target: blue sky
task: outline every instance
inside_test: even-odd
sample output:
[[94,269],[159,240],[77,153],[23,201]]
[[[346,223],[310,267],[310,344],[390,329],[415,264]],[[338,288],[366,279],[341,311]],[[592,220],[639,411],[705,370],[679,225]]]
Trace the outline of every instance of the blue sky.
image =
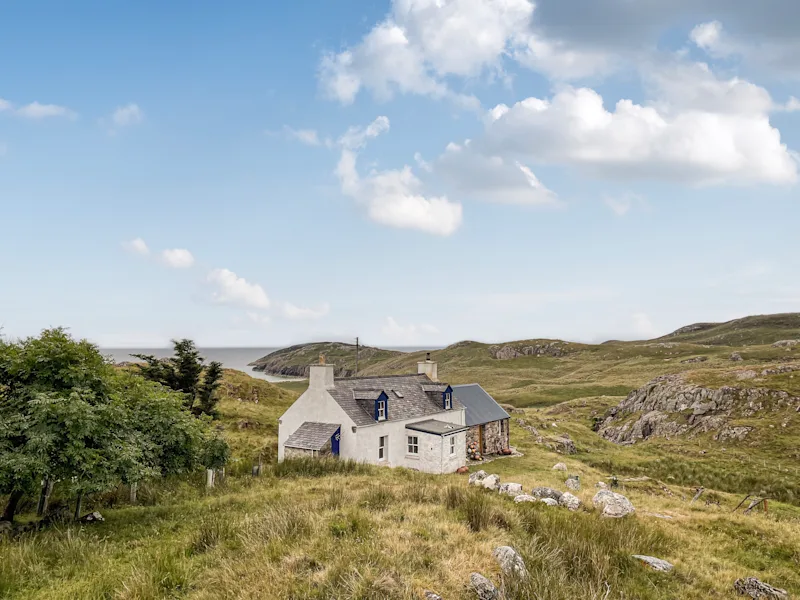
[[636,3],[621,0],[419,0],[268,3],[157,2],[31,2],[5,2],[0,10],[0,318],[5,336],[23,336],[59,324],[104,346],[165,345],[171,337],[193,337],[200,345],[271,345],[359,335],[366,344],[444,344],[466,339],[493,341],[547,336],[587,341],[650,338],[691,322],[800,310],[798,181],[800,131],[800,6],[790,0],[654,0]]

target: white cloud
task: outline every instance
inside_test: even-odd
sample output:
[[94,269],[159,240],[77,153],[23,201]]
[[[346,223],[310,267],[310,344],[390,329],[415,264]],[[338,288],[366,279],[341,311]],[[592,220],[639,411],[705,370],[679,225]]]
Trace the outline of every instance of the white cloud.
[[800,100],[792,95],[787,102],[783,105],[779,105],[776,109],[780,111],[789,112],[795,112],[800,111]]
[[271,324],[271,320],[269,316],[259,313],[255,311],[247,311],[246,315],[249,321],[253,323],[261,326],[265,326]]
[[207,281],[216,288],[212,295],[213,301],[220,304],[230,304],[253,309],[269,309],[270,301],[265,291],[259,284],[251,283],[227,269],[218,269],[211,270],[207,277]]
[[11,110],[13,109],[13,105],[9,102],[5,100],[2,98],[0,98],[0,112]]
[[385,117],[380,117],[365,129],[352,128],[340,139],[341,155],[335,171],[340,183],[342,193],[353,198],[363,205],[372,220],[392,227],[414,229],[437,235],[449,236],[460,227],[462,219],[462,208],[460,204],[449,201],[446,197],[427,197],[421,194],[422,183],[413,173],[409,165],[398,170],[372,171],[363,179],[356,169],[357,149],[362,147],[368,138],[372,138],[389,129],[389,120]]
[[162,251],[161,256],[162,261],[167,265],[173,268],[177,268],[181,269],[185,268],[189,268],[193,266],[195,261],[193,255],[187,249],[179,249],[167,249]]
[[144,113],[137,104],[131,103],[127,105],[119,107],[115,110],[111,117],[112,124],[118,128],[130,126],[141,123],[144,119]]
[[542,184],[530,168],[516,160],[504,158],[498,155],[484,155],[473,150],[471,142],[467,140],[464,144],[449,143],[444,153],[435,161],[434,171],[440,175],[460,192],[478,199],[491,202],[526,205],[559,205],[557,195]]
[[690,33],[690,39],[700,48],[706,50],[715,50],[719,48],[723,29],[722,24],[718,21],[712,21],[695,26]]
[[382,334],[391,340],[403,343],[412,343],[439,333],[439,331],[435,326],[428,324],[410,324],[402,325],[396,321],[392,316],[387,317],[384,325],[381,330]]
[[75,112],[65,107],[52,104],[41,104],[38,102],[34,102],[27,105],[22,106],[15,111],[16,114],[25,118],[36,120],[54,117],[63,117],[73,120],[78,117]]
[[296,129],[286,126],[284,129],[289,137],[309,146],[319,146],[323,144],[322,140],[320,139],[316,130],[310,129]]
[[607,207],[618,216],[624,216],[637,204],[641,205],[644,204],[644,200],[640,195],[629,193],[618,196],[605,196],[603,200]]
[[123,247],[130,252],[136,254],[140,255],[145,256],[149,255],[150,251],[145,241],[141,238],[136,238],[129,241],[123,242]]
[[562,41],[558,40],[550,40],[534,34],[518,36],[512,56],[523,66],[542,73],[555,80],[574,80],[610,71],[615,65],[616,61],[611,54],[595,50],[583,50],[572,48]]
[[769,124],[768,112],[772,102],[764,90],[737,79],[710,86],[706,70],[694,69],[685,81],[706,84],[708,93],[679,99],[680,79],[665,75],[653,78],[654,86],[660,90],[662,99],[645,106],[625,99],[618,101],[613,111],[606,110],[602,97],[592,89],[564,87],[550,99],[527,98],[511,107],[499,105],[489,112],[485,138],[481,142],[484,152],[504,156],[520,156],[537,162],[576,165],[606,176],[675,180],[710,184],[733,183],[791,183],[797,180],[797,164],[780,138],[780,132]]
[[655,327],[646,313],[638,312],[632,315],[634,333],[644,339],[650,339],[658,337],[660,333],[656,327]]
[[329,305],[325,302],[316,309],[299,307],[287,302],[283,304],[283,312],[286,318],[293,320],[313,320],[321,318],[325,316],[329,313],[330,309]]
[[420,169],[427,172],[431,172],[433,169],[431,164],[424,160],[420,152],[416,152],[414,155],[414,159]]

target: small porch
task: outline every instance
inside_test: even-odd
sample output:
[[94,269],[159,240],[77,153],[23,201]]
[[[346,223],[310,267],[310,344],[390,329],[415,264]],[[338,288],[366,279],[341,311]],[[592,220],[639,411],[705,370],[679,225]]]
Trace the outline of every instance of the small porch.
[[296,431],[291,434],[284,444],[284,458],[288,459],[292,458],[311,457],[339,456],[339,444],[341,437],[341,424],[310,422],[304,422]]

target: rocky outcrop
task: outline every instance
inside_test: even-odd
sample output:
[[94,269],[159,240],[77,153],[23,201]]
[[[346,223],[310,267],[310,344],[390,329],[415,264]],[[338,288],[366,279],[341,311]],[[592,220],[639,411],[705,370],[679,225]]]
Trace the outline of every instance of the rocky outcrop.
[[493,359],[506,360],[517,358],[523,356],[538,356],[561,357],[566,355],[574,351],[569,342],[555,341],[524,345],[520,344],[493,345],[488,348],[488,350]]
[[568,434],[564,433],[555,439],[556,452],[569,455],[577,453],[577,449],[575,444]]
[[669,572],[674,568],[672,564],[665,560],[654,557],[643,555],[632,555],[632,557],[649,566],[654,570],[664,572]]
[[730,360],[735,362],[739,362],[743,360],[743,359],[740,353],[735,352],[730,355]]
[[717,438],[730,439],[744,439],[753,428],[735,428],[727,426],[731,418],[749,418],[763,411],[776,411],[786,408],[800,406],[800,399],[782,391],[763,388],[741,388],[726,386],[716,389],[707,388],[687,383],[681,375],[666,375],[657,378],[631,393],[619,405],[608,410],[604,418],[595,423],[595,429],[602,437],[619,444],[632,443],[652,437],[670,437],[680,435],[695,436],[702,433],[715,432]]
[[750,597],[755,600],[761,599],[780,600],[788,600],[789,596],[787,590],[776,588],[753,577],[747,577],[749,578],[737,579],[734,584],[734,590],[741,595]]
[[[355,375],[356,345],[337,342],[317,342],[297,345],[275,351],[249,364],[254,371],[259,371],[278,376],[297,377],[308,377],[310,365],[317,363],[320,354],[324,355],[328,364],[334,365],[334,377],[350,377]],[[361,370],[371,363],[396,356],[401,356],[401,352],[388,350],[367,346],[361,346],[358,352]]]
[[602,517],[620,518],[633,513],[635,509],[631,502],[623,495],[607,490],[600,490],[594,497],[592,501],[595,506],[602,509]]
[[773,343],[771,347],[782,348],[790,348],[799,344],[800,344],[800,340],[796,339],[789,339],[785,340],[780,340]]

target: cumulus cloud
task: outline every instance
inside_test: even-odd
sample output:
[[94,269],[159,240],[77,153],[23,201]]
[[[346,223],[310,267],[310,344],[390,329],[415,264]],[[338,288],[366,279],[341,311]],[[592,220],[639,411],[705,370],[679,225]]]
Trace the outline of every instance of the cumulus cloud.
[[150,251],[145,241],[141,238],[136,238],[129,241],[123,242],[123,247],[130,252],[136,254],[140,255],[145,256],[149,255]]
[[527,205],[557,205],[559,202],[556,194],[543,185],[529,167],[516,160],[504,158],[498,155],[485,155],[475,151],[468,139],[464,144],[449,143],[444,153],[435,162],[434,171],[440,175],[460,192],[477,199],[500,203]]
[[129,105],[119,107],[114,111],[111,117],[111,120],[114,126],[118,128],[127,127],[141,123],[144,119],[144,113],[138,105],[133,103],[127,104]]
[[213,301],[220,304],[229,304],[252,309],[269,309],[270,301],[265,291],[259,284],[251,283],[227,269],[218,268],[211,271],[207,276],[207,282],[215,288],[212,294]]
[[389,129],[389,120],[385,117],[380,117],[366,128],[352,128],[340,139],[341,155],[335,171],[340,183],[342,193],[354,199],[364,206],[369,217],[374,221],[391,227],[413,229],[437,235],[448,236],[458,230],[462,220],[462,206],[449,200],[445,197],[426,196],[421,193],[422,183],[407,165],[398,170],[372,171],[363,179],[356,168],[357,152],[365,143],[367,139],[372,138]]
[[683,86],[677,81],[666,76],[654,83],[662,89],[662,99],[647,105],[640,105],[626,99],[618,101],[613,111],[606,110],[602,97],[593,89],[564,87],[550,99],[528,98],[511,107],[499,105],[490,111],[483,145],[489,152],[503,156],[514,155],[538,162],[575,165],[605,176],[678,180],[697,183],[791,183],[797,179],[797,165],[776,129],[770,124],[767,112],[771,106],[769,95],[761,88],[735,79],[716,87],[709,85],[705,94],[681,98],[676,92]]
[[12,110],[13,109],[13,105],[11,103],[6,100],[2,98],[0,98],[0,112]]
[[248,320],[253,323],[261,326],[265,326],[271,324],[271,318],[268,316],[255,311],[247,311],[246,314]]
[[16,114],[22,117],[34,120],[39,120],[48,118],[59,117],[66,118],[72,120],[77,119],[77,114],[73,111],[65,107],[52,104],[42,104],[36,101],[20,107],[15,110]]
[[[296,140],[306,145],[313,146],[321,146],[324,142],[320,138],[316,130],[312,129],[296,129],[286,126],[284,129],[289,138]],[[326,145],[330,145],[328,140]]]
[[403,343],[412,343],[418,341],[423,338],[438,334],[439,330],[434,326],[429,324],[408,324],[402,325],[392,317],[388,315],[381,330],[382,334],[391,340]]
[[286,318],[293,320],[313,320],[321,318],[329,314],[330,308],[328,304],[324,303],[317,308],[309,308],[299,307],[287,302],[283,304],[283,313]]
[[186,249],[181,249],[177,248],[163,250],[161,254],[161,260],[169,267],[181,269],[193,267],[195,261],[191,252]]

